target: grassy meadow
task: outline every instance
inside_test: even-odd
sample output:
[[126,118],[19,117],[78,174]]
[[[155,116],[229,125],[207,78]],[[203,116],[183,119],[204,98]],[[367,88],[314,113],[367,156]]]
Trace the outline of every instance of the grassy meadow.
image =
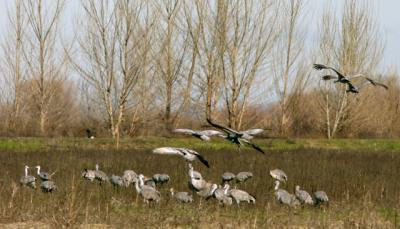
[[[257,140],[267,153],[265,156],[251,149],[243,148],[240,153],[230,144],[220,141],[206,143],[190,138],[148,138],[124,139],[119,150],[115,150],[111,139],[60,139],[23,138],[19,139],[0,139],[0,159],[2,167],[0,175],[0,228],[19,228],[30,225],[39,228],[83,227],[92,228],[130,228],[134,227],[187,228],[276,228],[288,227],[341,228],[397,228],[400,224],[400,142],[396,140],[321,140],[291,139]],[[178,191],[187,191],[187,165],[181,157],[155,155],[151,154],[151,149],[162,146],[184,146],[198,150],[210,163],[212,168],[208,169],[199,162],[193,162],[195,169],[201,172],[206,180],[219,184],[221,174],[226,171],[237,173],[241,171],[253,171],[254,177],[238,187],[254,195],[257,200],[255,205],[242,204],[238,207],[234,205],[227,207],[220,206],[215,199],[205,200],[195,195],[195,201],[190,204],[179,204],[169,197],[168,189],[172,187]],[[157,173],[166,173],[170,175],[171,181],[159,189],[162,195],[161,204],[145,205],[141,198],[136,198],[135,187],[115,188],[108,184],[102,186],[82,179],[81,174],[84,167],[93,169],[96,163],[100,164],[100,169],[107,173],[121,175],[126,168],[148,176]],[[289,178],[288,183],[282,187],[293,193],[296,184],[311,192],[324,189],[330,198],[330,205],[320,208],[310,207],[290,209],[275,202],[273,190],[273,181],[267,172],[275,168],[280,168],[286,172]],[[18,182],[25,164],[32,166],[40,164],[43,170],[49,172],[57,171],[54,179],[60,190],[50,194],[20,186]]]

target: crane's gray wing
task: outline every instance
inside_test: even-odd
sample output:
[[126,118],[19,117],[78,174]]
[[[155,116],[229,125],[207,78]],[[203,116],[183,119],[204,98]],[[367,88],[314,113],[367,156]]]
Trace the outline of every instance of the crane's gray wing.
[[386,86],[386,85],[375,81],[367,77],[364,78],[373,85],[375,86],[379,86],[385,88],[387,90],[388,90],[388,86]]
[[326,81],[328,80],[337,79],[338,77],[331,75],[326,75],[322,76],[322,79]]
[[196,155],[196,156],[200,161],[201,162],[207,167],[209,168],[210,166],[209,167],[209,162],[201,155],[197,152],[193,150],[185,148],[181,148],[184,150],[185,150],[194,155]]
[[240,132],[246,134],[251,135],[256,135],[261,133],[265,130],[263,129],[250,129],[248,130],[242,131]]
[[225,132],[229,134],[232,133],[240,135],[240,133],[238,131],[231,129],[227,127],[222,126],[218,124],[214,123],[209,119],[207,117],[207,122],[212,126]]
[[199,131],[199,134],[207,136],[209,136],[222,135],[222,132],[215,130],[202,130],[204,131]]
[[195,134],[196,132],[192,130],[188,129],[176,129],[174,130],[173,131],[173,132],[178,133],[182,133],[192,135],[190,134]]
[[258,146],[250,141],[245,139],[241,139],[241,141],[257,150],[258,151],[264,154],[266,153]]
[[204,157],[199,154],[197,154],[197,157],[200,161],[201,162],[208,168],[210,168],[209,163]]
[[157,148],[152,151],[152,153],[156,154],[169,155],[179,155],[183,154],[179,151],[179,149],[171,147],[159,147],[161,148]]
[[340,78],[345,78],[345,76],[337,70],[335,68],[320,64],[314,64],[314,69],[318,70],[327,69],[333,70],[338,76]]

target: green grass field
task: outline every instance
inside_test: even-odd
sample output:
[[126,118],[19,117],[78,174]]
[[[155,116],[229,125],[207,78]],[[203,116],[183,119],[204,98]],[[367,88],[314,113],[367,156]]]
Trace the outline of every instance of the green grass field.
[[[294,139],[284,140],[256,140],[268,152],[265,156],[251,149],[244,148],[240,153],[235,147],[222,141],[206,143],[190,138],[150,138],[124,139],[118,151],[114,149],[113,141],[109,139],[56,139],[34,138],[4,139],[0,140],[0,159],[2,166],[0,177],[0,228],[9,227],[19,228],[30,225],[37,228],[49,227],[53,228],[85,226],[92,228],[101,227],[130,228],[134,227],[191,228],[277,228],[287,227],[342,228],[399,228],[400,204],[400,142],[396,140],[350,140],[340,139],[331,141],[323,140]],[[150,153],[151,149],[163,146],[184,146],[197,150],[209,160],[212,168],[208,169],[198,162],[194,162],[195,169],[201,172],[206,180],[219,184],[221,174],[226,171],[234,172],[253,171],[254,177],[238,187],[254,195],[257,199],[256,204],[225,207],[219,205],[215,199],[205,200],[195,196],[195,203],[184,205],[176,203],[169,197],[168,189],[172,187],[179,191],[187,191],[187,165],[180,157],[155,155]],[[140,197],[136,199],[136,193],[133,187],[115,189],[110,185],[100,185],[81,179],[81,173],[84,168],[93,168],[97,162],[108,175],[114,174],[121,175],[126,168],[150,176],[156,173],[168,173],[171,177],[171,182],[160,188],[162,199],[160,204],[147,206]],[[274,199],[273,181],[268,174],[268,170],[281,167],[289,177],[288,184],[282,187],[293,193],[295,185],[300,185],[308,191],[325,190],[330,198],[330,205],[322,208],[309,207],[293,209],[277,204]],[[25,164],[32,166],[40,164],[44,170],[49,172],[56,171],[54,179],[60,189],[56,193],[47,194],[17,185]]]

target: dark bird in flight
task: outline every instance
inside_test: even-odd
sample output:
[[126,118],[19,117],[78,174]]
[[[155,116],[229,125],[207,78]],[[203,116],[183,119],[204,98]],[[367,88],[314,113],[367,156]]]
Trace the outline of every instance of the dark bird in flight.
[[[349,77],[348,77],[341,73],[339,71],[332,67],[327,66],[320,64],[314,64],[314,69],[318,70],[329,69],[333,71],[338,75],[336,76],[330,75],[326,75],[322,76],[322,79],[326,81],[329,80],[335,79],[334,83],[340,82],[339,83],[347,84],[347,87],[346,92],[357,93],[359,93],[359,90],[363,87],[368,84],[370,84],[374,86],[379,86],[384,88],[388,91],[388,86],[365,76],[363,74],[359,74]],[[358,78],[363,80],[365,81],[358,86],[357,86],[351,81]]]
[[[237,131],[227,127],[222,126],[218,124],[214,123],[209,119],[207,119],[207,122],[212,126],[226,133],[226,135],[222,135],[225,139],[237,145],[240,151],[240,146],[243,145],[247,145],[252,147],[258,151],[264,154],[266,153],[258,146],[250,141],[248,135],[252,136],[255,135],[250,133],[256,133],[254,132],[260,133],[260,131],[255,131],[251,130],[245,131]],[[253,129],[256,130],[262,130],[260,129]]]

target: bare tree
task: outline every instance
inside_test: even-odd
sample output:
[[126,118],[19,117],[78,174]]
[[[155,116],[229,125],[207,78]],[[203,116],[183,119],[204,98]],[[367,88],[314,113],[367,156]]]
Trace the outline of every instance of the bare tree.
[[182,3],[177,0],[169,0],[156,4],[156,13],[160,18],[158,33],[158,45],[154,56],[156,68],[160,77],[162,84],[160,91],[163,93],[164,113],[163,117],[166,129],[171,130],[173,126],[177,121],[180,116],[187,107],[192,89],[194,70],[196,62],[197,52],[190,47],[191,42],[197,43],[189,34],[183,21],[179,20],[182,13]]
[[267,54],[271,51],[279,34],[276,26],[277,17],[275,5],[276,3],[272,1],[264,1],[258,2],[250,1],[233,1],[225,6],[226,10],[225,17],[222,28],[223,34],[219,35],[222,43],[225,49],[220,54],[223,83],[224,98],[228,115],[228,125],[233,128],[240,129],[242,125],[243,118],[250,95],[254,80],[262,75],[268,62],[268,58]]
[[274,47],[274,55],[272,69],[273,69],[274,83],[274,87],[279,100],[280,109],[279,120],[279,127],[281,134],[285,135],[290,124],[290,116],[293,115],[294,108],[299,101],[300,95],[305,89],[308,75],[305,71],[304,61],[300,61],[306,56],[302,54],[305,52],[304,45],[305,31],[300,28],[299,23],[304,16],[303,12],[304,4],[304,0],[291,0],[282,2],[279,11],[281,14],[280,28],[282,28],[281,34],[277,43]]
[[[324,14],[320,30],[320,48],[319,53],[321,62],[332,65],[339,69],[346,75],[352,75],[358,73],[372,74],[379,63],[381,59],[383,51],[383,45],[379,35],[379,31],[369,2],[350,0],[345,3],[343,10],[343,14],[340,23],[340,27],[336,19],[333,11],[329,7]],[[361,100],[350,98],[345,91],[345,85],[341,84],[334,85],[327,83],[321,91],[321,106],[325,113],[326,132],[328,138],[332,138],[342,126],[342,124],[351,125],[350,120],[355,121],[351,118],[357,108],[368,97],[364,95]]]
[[16,0],[11,10],[7,12],[8,18],[9,30],[5,42],[2,46],[3,55],[2,68],[4,72],[5,84],[10,87],[11,91],[9,91],[10,95],[9,100],[11,103],[11,111],[9,112],[8,125],[9,131],[15,132],[17,127],[16,123],[19,122],[20,115],[23,110],[21,102],[21,85],[26,77],[24,73],[24,59],[23,54],[24,36],[27,20],[22,7],[22,0]]
[[79,48],[82,55],[80,61],[73,61],[75,68],[82,77],[93,86],[101,97],[101,103],[106,114],[110,132],[115,139],[118,148],[119,142],[121,127],[127,107],[129,96],[144,70],[144,65],[147,61],[150,49],[149,39],[148,39],[151,23],[142,19],[147,16],[140,13],[146,6],[144,2],[127,0],[119,1],[90,1],[82,0],[85,16],[84,27],[86,31],[85,36],[79,40]]
[[[205,94],[205,114],[207,118],[211,118],[213,110],[217,103],[220,94],[221,76],[221,71],[219,57],[224,50],[224,46],[221,42],[221,36],[223,32],[224,9],[227,2],[222,0],[217,0],[213,6],[213,1],[195,1],[191,3],[187,2],[184,6],[184,9],[188,32],[192,39],[194,52],[197,52],[197,58],[196,71],[199,76],[198,80],[200,81],[195,84],[198,86],[201,95]],[[216,12],[215,12],[211,9],[216,9]]]
[[24,10],[28,19],[28,28],[26,36],[30,38],[26,40],[27,44],[27,48],[24,54],[26,62],[29,68],[29,73],[36,83],[32,88],[34,100],[39,111],[40,133],[46,135],[46,127],[48,120],[49,106],[57,88],[52,85],[64,80],[66,67],[65,63],[66,59],[63,55],[59,55],[57,44],[57,39],[58,25],[60,21],[60,16],[64,7],[64,0],[53,1],[44,3],[42,0],[33,0],[31,1],[23,1]]

